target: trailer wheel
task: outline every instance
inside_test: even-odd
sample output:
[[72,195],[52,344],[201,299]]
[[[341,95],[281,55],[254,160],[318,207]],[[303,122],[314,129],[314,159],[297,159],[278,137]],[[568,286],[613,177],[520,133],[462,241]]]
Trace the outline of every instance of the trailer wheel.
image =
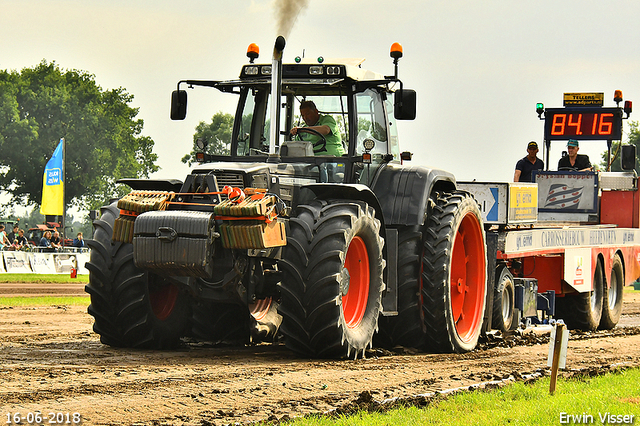
[[386,317],[382,316],[379,321],[379,331],[374,338],[374,345],[389,348],[399,345],[405,347],[422,348],[425,342],[424,322],[422,312],[422,300],[420,284],[421,261],[423,249],[422,233],[412,228],[399,229],[398,242],[398,315]]
[[297,206],[297,216],[290,219],[286,246],[281,263],[284,276],[281,284],[281,301],[279,312],[283,318],[281,329],[287,347],[304,356],[317,357],[339,357],[363,354],[366,348],[371,346],[373,334],[377,328],[383,288],[383,271],[385,264],[382,254],[383,240],[379,234],[381,225],[373,209],[363,202],[336,200],[314,200],[310,204]]
[[578,329],[586,331],[594,331],[600,323],[603,310],[603,299],[604,275],[602,263],[599,259],[596,264],[593,280],[593,290],[589,292],[574,294],[568,294],[561,298],[556,298],[556,309],[558,316],[562,318],[567,325],[569,329]]
[[623,300],[624,270],[621,258],[617,253],[613,260],[610,278],[609,281],[609,288],[603,292],[603,308],[602,315],[599,326],[600,329],[613,329],[619,321],[622,309]]
[[189,296],[173,284],[160,277],[137,268],[133,261],[133,245],[119,242],[112,242],[113,225],[120,212],[115,203],[108,206],[102,207],[102,217],[94,222],[95,231],[93,240],[87,240],[87,244],[91,249],[90,261],[86,264],[89,271],[89,282],[85,287],[85,291],[90,294],[91,302],[87,312],[95,318],[93,329],[100,337],[102,343],[112,346],[161,349],[176,346],[186,330],[190,315]]
[[496,282],[494,290],[493,309],[492,326],[497,330],[504,332],[512,331],[515,328],[517,316],[515,310],[515,288],[513,275],[505,265],[500,265],[496,272]]
[[476,347],[482,328],[487,293],[486,272],[486,247],[484,231],[481,224],[481,214],[475,200],[467,192],[455,192],[438,195],[427,221],[424,253],[422,260],[422,306],[426,331],[426,349],[436,352],[464,352],[472,350]]

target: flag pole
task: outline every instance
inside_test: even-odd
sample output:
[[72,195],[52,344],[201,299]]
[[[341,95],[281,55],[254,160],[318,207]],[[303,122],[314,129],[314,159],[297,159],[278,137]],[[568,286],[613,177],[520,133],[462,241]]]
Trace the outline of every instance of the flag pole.
[[62,144],[62,175],[63,189],[63,193],[62,202],[63,200],[62,218],[61,222],[62,226],[62,247],[64,248],[65,244],[66,232],[65,224],[66,210],[66,201],[65,203],[66,197],[66,143],[65,138],[61,138]]

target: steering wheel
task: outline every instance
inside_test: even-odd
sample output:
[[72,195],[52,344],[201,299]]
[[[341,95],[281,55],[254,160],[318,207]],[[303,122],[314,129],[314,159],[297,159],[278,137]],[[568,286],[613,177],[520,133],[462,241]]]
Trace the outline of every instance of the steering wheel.
[[295,136],[299,141],[304,141],[300,136],[300,132],[305,132],[313,134],[321,138],[321,140],[313,144],[314,152],[326,151],[326,147],[327,141],[325,136],[321,133],[314,129],[302,127],[299,127]]

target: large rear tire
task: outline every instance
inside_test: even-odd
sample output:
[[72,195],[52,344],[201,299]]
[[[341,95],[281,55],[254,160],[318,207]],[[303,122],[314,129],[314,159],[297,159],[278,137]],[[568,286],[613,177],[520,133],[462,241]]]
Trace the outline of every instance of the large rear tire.
[[494,329],[504,332],[512,331],[515,327],[516,320],[517,316],[515,310],[515,287],[513,275],[505,265],[500,265],[496,271],[496,284],[494,290],[492,325]]
[[455,192],[438,194],[427,220],[424,252],[422,260],[422,307],[424,316],[426,349],[435,352],[464,352],[472,350],[476,347],[482,329],[487,293],[486,270],[486,246],[480,211],[475,200],[467,192]]
[[159,349],[177,346],[188,325],[190,315],[189,296],[179,288],[161,277],[141,270],[133,264],[133,245],[112,241],[113,228],[115,220],[119,215],[119,210],[114,203],[109,206],[102,207],[102,217],[94,222],[95,231],[93,240],[87,240],[87,244],[91,249],[90,261],[86,264],[89,271],[89,282],[85,287],[85,291],[90,294],[91,303],[87,310],[95,319],[93,330],[100,335],[101,342],[111,346]]
[[624,268],[620,257],[617,253],[613,260],[611,273],[609,280],[609,288],[603,292],[603,308],[602,315],[599,326],[600,329],[613,329],[619,321],[622,309],[624,284]]
[[297,215],[290,219],[286,246],[281,263],[284,278],[281,283],[281,301],[279,312],[283,318],[281,329],[287,347],[301,355],[312,357],[340,357],[363,354],[366,348],[372,346],[372,337],[377,328],[383,288],[383,271],[385,264],[382,254],[384,241],[380,236],[380,221],[376,219],[374,210],[362,201],[325,200],[315,200],[307,205],[299,205],[296,210]]
[[425,333],[422,313],[421,280],[420,274],[421,270],[421,261],[423,249],[422,233],[413,229],[400,229],[398,239],[398,312],[397,316],[381,317],[379,323],[379,332],[374,338],[374,343],[378,346],[389,348],[400,345],[405,347],[422,348],[425,342]]
[[601,260],[597,260],[596,266],[593,279],[593,290],[589,292],[574,294],[568,294],[563,297],[556,299],[556,308],[557,316],[563,319],[569,329],[579,329],[585,331],[594,331],[600,323],[603,310],[603,303],[604,273]]

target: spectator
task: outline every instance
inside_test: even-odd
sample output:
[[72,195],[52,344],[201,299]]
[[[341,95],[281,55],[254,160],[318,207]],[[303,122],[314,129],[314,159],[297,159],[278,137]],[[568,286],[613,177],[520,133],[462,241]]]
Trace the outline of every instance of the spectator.
[[84,244],[83,236],[82,232],[78,232],[77,235],[77,236],[73,241],[72,245],[77,248],[81,248],[85,247],[85,242]]
[[48,231],[45,231],[42,238],[41,238],[38,246],[45,252],[51,252],[55,250],[52,246],[51,243],[51,231],[47,230]]
[[51,247],[55,248],[53,249],[57,251],[62,247],[62,246],[58,230],[54,230],[53,234],[50,239]]
[[15,238],[17,237],[19,227],[16,223],[16,225],[14,225],[12,232],[7,235],[7,237],[10,243],[13,244]]
[[19,228],[18,233],[13,242],[13,247],[17,250],[22,250],[28,247],[29,246],[27,238],[24,235],[24,230],[20,229]]
[[527,149],[528,155],[519,160],[516,165],[516,169],[514,175],[514,182],[533,182],[533,171],[538,170],[543,170],[545,163],[537,157],[538,149],[538,144],[534,141],[528,142]]
[[5,228],[4,224],[0,224],[0,251],[5,250],[5,246],[10,246],[10,243],[6,235]]

